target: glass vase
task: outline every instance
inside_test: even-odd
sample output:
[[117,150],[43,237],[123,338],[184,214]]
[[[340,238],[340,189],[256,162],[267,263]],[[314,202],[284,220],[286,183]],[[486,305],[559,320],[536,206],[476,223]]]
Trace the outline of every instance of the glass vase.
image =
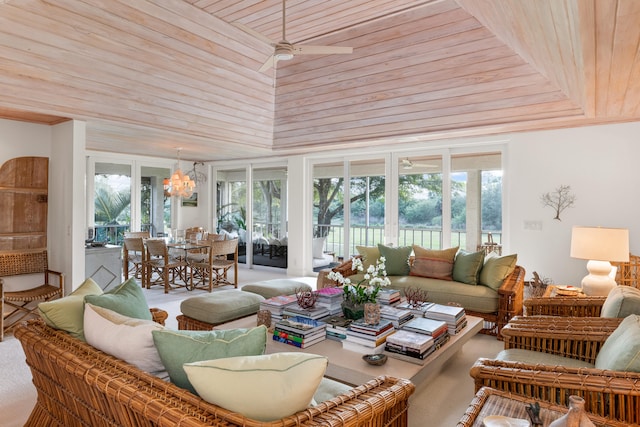
[[376,325],[380,323],[380,310],[381,308],[379,303],[364,303],[364,320],[366,324],[371,325]]
[[344,317],[351,320],[356,320],[360,319],[364,317],[364,304],[355,304],[349,301],[345,300],[341,304]]

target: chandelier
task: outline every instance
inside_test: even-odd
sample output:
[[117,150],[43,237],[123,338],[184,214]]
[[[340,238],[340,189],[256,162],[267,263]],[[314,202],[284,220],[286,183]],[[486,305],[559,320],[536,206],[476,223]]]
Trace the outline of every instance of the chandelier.
[[173,196],[178,197],[191,197],[195,189],[195,183],[193,179],[191,179],[189,175],[182,172],[180,168],[180,147],[177,154],[177,163],[178,167],[172,175],[171,179],[165,178],[163,181],[163,185],[165,197],[169,197]]

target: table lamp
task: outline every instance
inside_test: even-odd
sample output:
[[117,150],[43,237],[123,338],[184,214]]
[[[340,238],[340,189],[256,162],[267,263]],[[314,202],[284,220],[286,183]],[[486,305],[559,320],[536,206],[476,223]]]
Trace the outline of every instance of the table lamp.
[[628,229],[593,227],[585,227],[575,226],[572,230],[570,257],[589,260],[587,264],[588,275],[582,279],[582,289],[585,294],[591,296],[606,296],[617,284],[611,274],[612,267],[609,261],[620,262],[629,262],[629,244]]

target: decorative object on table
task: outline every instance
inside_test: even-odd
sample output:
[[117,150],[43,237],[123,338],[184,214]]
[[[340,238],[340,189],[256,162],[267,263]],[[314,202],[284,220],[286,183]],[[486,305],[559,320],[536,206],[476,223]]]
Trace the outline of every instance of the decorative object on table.
[[298,288],[300,289],[296,289],[296,296],[298,305],[302,308],[306,309],[314,307],[318,297],[318,295],[316,292],[307,290],[302,288]]
[[544,293],[548,285],[554,281],[549,278],[540,278],[539,274],[535,270],[533,273],[533,279],[530,283],[531,289],[531,297],[541,297]]
[[372,325],[376,325],[380,322],[381,314],[381,308],[379,303],[364,303],[364,319],[366,324]]
[[531,424],[528,420],[503,416],[501,415],[491,415],[483,418],[483,425],[486,427],[530,427]]
[[619,262],[629,262],[629,233],[628,229],[617,228],[587,227],[574,226],[572,230],[570,257],[589,260],[587,266],[589,274],[583,278],[581,283],[583,292],[589,296],[606,296],[617,285],[610,261]]
[[595,425],[588,417],[584,408],[585,401],[582,397],[575,395],[571,395],[569,398],[569,410],[566,414],[550,423],[548,427],[595,427]]
[[[384,257],[379,257],[375,264],[370,265],[366,270],[363,278],[353,285],[349,277],[345,277],[339,272],[332,271],[328,274],[328,278],[341,284],[344,292],[344,300],[342,304],[344,316],[349,319],[358,319],[364,317],[364,303],[377,303],[377,297],[381,287],[389,286],[390,282],[387,276]],[[351,258],[352,270],[360,272],[364,271],[361,258]]]
[[407,301],[408,306],[416,308],[423,307],[424,303],[428,301],[428,292],[419,288],[409,287],[405,289],[405,297]]
[[257,311],[257,326],[265,325],[269,330],[271,327],[271,310],[262,309]]
[[535,402],[530,404],[526,405],[525,409],[530,419],[533,426],[537,426],[542,425],[542,421],[540,417],[540,406],[538,402]]
[[387,356],[384,354],[368,354],[362,356],[362,359],[366,362],[371,365],[380,366],[385,364],[387,360]]
[[567,208],[572,207],[574,204],[576,199],[575,195],[571,193],[571,187],[568,185],[562,185],[551,192],[547,192],[541,196],[541,202],[543,206],[547,206],[553,208],[555,211],[555,217],[552,219],[561,220],[560,213]]

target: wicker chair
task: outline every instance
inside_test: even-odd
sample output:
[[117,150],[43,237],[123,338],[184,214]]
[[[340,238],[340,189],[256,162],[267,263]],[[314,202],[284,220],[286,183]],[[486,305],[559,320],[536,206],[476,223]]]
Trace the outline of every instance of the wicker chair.
[[640,256],[629,254],[629,262],[613,262],[612,265],[617,268],[616,277],[616,282],[620,285],[626,285],[640,288]]
[[185,276],[187,264],[184,259],[180,259],[170,255],[167,245],[163,239],[149,239],[145,242],[146,250],[146,256],[144,272],[146,277],[143,282],[147,289],[156,284],[164,286],[164,293],[168,293],[172,284],[176,286],[176,277],[182,278],[186,286],[186,278]]
[[25,426],[74,426],[79,425],[100,427],[135,426],[193,427],[204,426],[233,427],[301,427],[305,426],[348,427],[403,427],[408,425],[408,400],[416,388],[409,380],[380,376],[331,399],[282,419],[270,422],[256,421],[207,402],[184,389],[144,372],[65,333],[47,326],[40,318],[19,324],[15,331],[16,338],[20,340],[38,392],[37,402]]
[[[3,340],[4,333],[9,331],[20,321],[32,315],[37,308],[37,303],[62,297],[64,293],[64,277],[62,273],[48,269],[48,259],[46,249],[36,251],[0,253],[0,311],[2,315],[0,319],[0,341]],[[40,273],[44,276],[30,289],[6,291],[2,277]],[[5,306],[9,307],[5,314]]]
[[131,273],[134,277],[143,280],[145,277],[144,270],[146,262],[146,251],[143,238],[139,237],[124,237],[123,254],[123,268],[124,278],[126,281]]
[[[469,371],[475,382],[476,391],[485,386],[552,403],[566,405],[569,395],[580,395],[586,400],[585,410],[610,419],[632,423],[640,423],[640,373],[606,370],[587,367],[582,368],[528,363],[480,358]],[[605,341],[618,326],[623,319],[613,318],[569,318],[548,316],[518,317],[512,319],[502,332],[506,349],[518,348],[553,354],[587,362],[594,363],[597,355]]]

